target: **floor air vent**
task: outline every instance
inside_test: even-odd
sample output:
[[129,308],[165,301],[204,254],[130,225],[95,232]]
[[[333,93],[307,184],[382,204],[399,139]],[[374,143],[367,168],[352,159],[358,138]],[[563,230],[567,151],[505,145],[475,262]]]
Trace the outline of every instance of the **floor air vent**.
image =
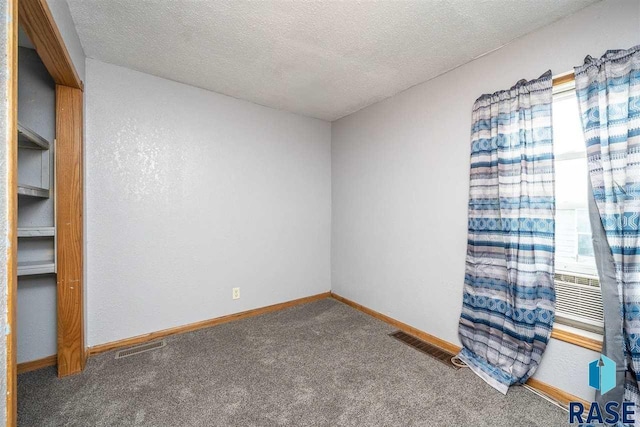
[[451,363],[451,358],[455,356],[455,355],[441,349],[437,347],[403,332],[401,331],[397,331],[388,335],[428,355],[454,369],[460,369]]
[[146,352],[162,348],[166,346],[165,339],[160,341],[156,341],[135,346],[122,350],[118,351],[115,358],[119,359],[140,354]]

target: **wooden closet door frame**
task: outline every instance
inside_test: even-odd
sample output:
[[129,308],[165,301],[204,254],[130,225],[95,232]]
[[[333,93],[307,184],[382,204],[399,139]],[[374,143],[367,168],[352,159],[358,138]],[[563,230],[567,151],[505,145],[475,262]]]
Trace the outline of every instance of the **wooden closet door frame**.
[[9,96],[11,105],[10,116],[11,135],[10,160],[10,213],[9,217],[11,249],[9,256],[8,313],[9,334],[7,340],[7,426],[15,426],[17,419],[17,401],[16,390],[17,374],[16,351],[17,259],[17,85],[18,21],[33,44],[37,53],[56,84],[56,164],[55,169],[57,256],[57,361],[59,378],[83,371],[86,361],[86,350],[84,338],[83,261],[83,104],[83,86],[49,8],[46,0],[7,0],[13,17],[18,16],[19,20],[12,19],[8,45],[10,71],[13,79]]
[[7,30],[8,35],[6,48],[8,73],[9,78],[7,94],[8,106],[8,138],[7,142],[8,194],[8,241],[9,245],[7,257],[7,308],[6,319],[7,323],[6,346],[6,426],[15,426],[17,422],[17,376],[16,353],[17,348],[16,333],[17,279],[17,158],[17,104],[18,92],[17,80],[18,65],[17,61],[18,47],[18,23],[16,18],[18,14],[18,0],[7,0]]

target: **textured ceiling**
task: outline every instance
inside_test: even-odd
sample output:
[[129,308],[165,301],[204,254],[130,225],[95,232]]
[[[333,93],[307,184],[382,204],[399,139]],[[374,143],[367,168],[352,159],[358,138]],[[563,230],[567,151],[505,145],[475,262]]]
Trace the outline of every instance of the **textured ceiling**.
[[332,121],[433,77],[586,6],[596,0],[541,0],[527,1],[503,0],[346,1],[230,1],[166,0],[144,1],[120,0],[67,0],[86,56],[275,108]]

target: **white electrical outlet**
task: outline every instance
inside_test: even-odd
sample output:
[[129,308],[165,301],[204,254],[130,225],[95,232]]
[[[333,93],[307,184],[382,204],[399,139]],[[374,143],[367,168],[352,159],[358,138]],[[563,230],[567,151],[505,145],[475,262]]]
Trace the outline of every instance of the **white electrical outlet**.
[[232,299],[239,299],[240,297],[240,288],[233,288],[232,291]]

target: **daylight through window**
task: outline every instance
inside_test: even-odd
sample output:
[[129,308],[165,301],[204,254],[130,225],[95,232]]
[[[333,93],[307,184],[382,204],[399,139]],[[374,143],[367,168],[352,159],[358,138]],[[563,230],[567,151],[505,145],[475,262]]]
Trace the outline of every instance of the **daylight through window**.
[[554,87],[553,110],[553,124],[556,179],[556,252],[555,259],[557,300],[556,305],[556,322],[597,332],[602,331],[603,321],[602,303],[593,249],[588,207],[588,176],[586,150],[575,91],[572,84]]

